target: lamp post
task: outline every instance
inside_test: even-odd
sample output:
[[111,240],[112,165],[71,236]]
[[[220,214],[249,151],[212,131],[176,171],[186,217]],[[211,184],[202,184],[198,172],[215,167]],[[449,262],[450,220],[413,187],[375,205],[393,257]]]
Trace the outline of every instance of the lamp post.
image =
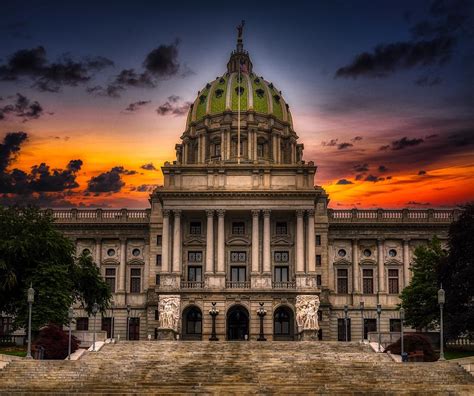
[[34,301],[35,290],[32,288],[32,284],[30,284],[30,286],[27,292],[27,301],[29,305],[28,327],[28,343],[26,359],[32,359],[31,350],[31,330],[32,310],[32,305]]
[[344,316],[345,334],[345,341],[348,342],[348,310],[349,310],[347,305],[344,305]]
[[114,300],[111,300],[111,340],[113,343],[114,339],[114,312],[115,304]]
[[403,328],[404,326],[405,310],[403,307],[399,309],[400,321],[401,330],[400,328],[401,334],[401,354],[402,364],[405,360],[404,355],[404,335],[403,331],[405,330]]
[[131,309],[131,307],[128,303],[126,307],[127,313],[127,320],[126,327],[127,325],[126,332],[126,340],[129,340],[129,321]]
[[257,337],[257,341],[266,341],[264,334],[263,320],[267,313],[265,309],[263,307],[264,303],[262,302],[259,303],[260,307],[257,310],[257,314],[260,320],[260,333],[258,339]]
[[68,311],[69,326],[69,330],[68,347],[68,360],[70,360],[71,352],[71,341],[72,337],[71,324],[72,320],[74,317],[74,310],[71,306]]
[[95,352],[96,331],[96,315],[99,309],[99,307],[97,303],[94,303],[92,307],[92,313],[94,317],[93,326],[93,351]]
[[363,344],[364,340],[364,302],[362,301],[360,301],[360,305],[361,319],[361,341]]
[[208,339],[211,341],[218,341],[218,337],[216,335],[216,328],[215,324],[216,320],[216,316],[219,314],[219,310],[216,307],[216,302],[211,302],[212,306],[210,310],[209,311],[210,316],[211,314],[212,320],[212,328],[211,337]]
[[376,308],[378,319],[377,323],[378,325],[378,352],[381,352],[381,339],[380,324],[380,320],[382,311],[382,307],[381,304],[377,304],[377,310]]
[[445,292],[443,288],[442,290],[442,285],[441,287],[438,291],[438,303],[440,307],[440,355],[439,359],[440,361],[444,361],[445,360],[444,353],[444,344],[443,313],[443,309],[445,301]]

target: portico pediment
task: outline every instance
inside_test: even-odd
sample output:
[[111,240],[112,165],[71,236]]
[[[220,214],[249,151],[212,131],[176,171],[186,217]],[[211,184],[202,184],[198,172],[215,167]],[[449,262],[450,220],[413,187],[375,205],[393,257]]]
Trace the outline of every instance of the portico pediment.
[[185,246],[196,245],[205,245],[205,240],[204,238],[192,237],[187,239],[186,238],[183,242],[184,247]]
[[334,262],[334,265],[345,265],[349,266],[353,263],[344,258],[340,258],[338,259]]
[[377,262],[375,260],[366,258],[364,258],[360,260],[360,265],[371,266],[376,266],[377,264]]
[[277,237],[273,237],[271,243],[273,244],[271,245],[282,246],[289,246],[294,245],[289,237],[283,237],[279,236]]

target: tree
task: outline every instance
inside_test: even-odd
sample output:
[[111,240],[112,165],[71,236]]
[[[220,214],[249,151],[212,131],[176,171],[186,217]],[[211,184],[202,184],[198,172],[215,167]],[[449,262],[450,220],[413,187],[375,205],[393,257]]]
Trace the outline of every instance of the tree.
[[81,256],[76,259],[74,243],[55,228],[51,214],[33,207],[12,207],[6,208],[0,206],[0,310],[14,317],[14,327],[25,327],[27,322],[28,306],[26,296],[30,283],[36,291],[32,320],[32,329],[36,330],[43,325],[50,323],[61,325],[68,323],[68,307],[79,301],[89,313],[93,303],[97,302],[103,312],[107,308],[111,295],[110,291],[92,261],[91,257]]
[[463,207],[463,211],[458,220],[451,224],[449,232],[449,254],[447,260],[443,262],[440,268],[440,277],[443,287],[446,291],[445,316],[445,328],[446,338],[454,339],[465,333],[474,334],[474,265],[473,261],[474,247],[474,203],[470,203]]
[[446,259],[446,253],[441,247],[440,241],[435,237],[425,246],[420,246],[415,249],[415,258],[412,266],[413,276],[411,282],[401,293],[401,304],[405,310],[406,314],[406,324],[417,329],[425,328],[430,329],[434,328],[438,324],[439,318],[439,308],[437,300],[437,293],[440,284],[439,279],[439,268]]

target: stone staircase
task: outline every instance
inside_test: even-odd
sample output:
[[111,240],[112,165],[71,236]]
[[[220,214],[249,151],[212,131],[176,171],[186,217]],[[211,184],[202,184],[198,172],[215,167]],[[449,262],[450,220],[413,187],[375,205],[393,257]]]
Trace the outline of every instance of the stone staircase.
[[387,355],[372,352],[368,346],[355,343],[321,342],[203,342],[140,341],[105,345],[100,352],[87,354],[79,361],[14,361],[0,371],[0,394],[61,394],[78,393],[123,394],[240,394],[335,394],[340,395],[361,394],[474,395],[474,378],[456,364],[447,362],[402,364],[393,362]]

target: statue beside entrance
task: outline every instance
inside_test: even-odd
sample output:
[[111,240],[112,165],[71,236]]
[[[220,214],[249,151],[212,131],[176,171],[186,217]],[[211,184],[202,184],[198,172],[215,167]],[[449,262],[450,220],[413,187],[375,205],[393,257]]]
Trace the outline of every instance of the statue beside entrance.
[[299,338],[304,341],[311,340],[318,340],[318,332],[319,328],[318,317],[318,310],[320,305],[320,301],[318,295],[300,295],[296,297],[296,320],[298,327]]
[[159,317],[158,340],[175,340],[178,333],[178,329],[180,314],[180,295],[160,295],[158,305]]

